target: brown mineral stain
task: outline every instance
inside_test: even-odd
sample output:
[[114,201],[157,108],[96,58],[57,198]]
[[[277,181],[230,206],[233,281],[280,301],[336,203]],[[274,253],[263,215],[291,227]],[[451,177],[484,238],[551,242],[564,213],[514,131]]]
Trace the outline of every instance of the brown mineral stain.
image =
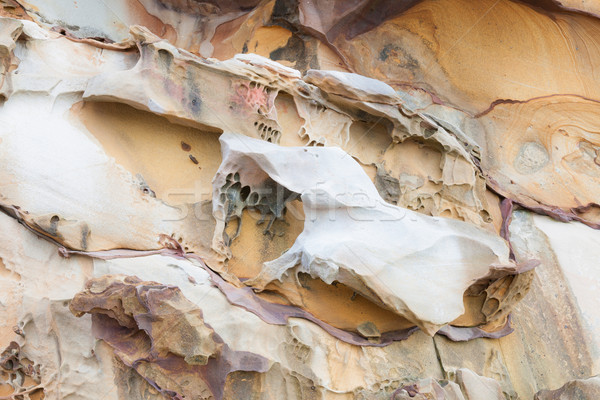
[[[32,19],[25,10],[26,9],[14,0],[3,0],[0,4],[0,17],[14,18],[19,19],[31,21]],[[31,5],[27,6],[35,10],[35,7]]]

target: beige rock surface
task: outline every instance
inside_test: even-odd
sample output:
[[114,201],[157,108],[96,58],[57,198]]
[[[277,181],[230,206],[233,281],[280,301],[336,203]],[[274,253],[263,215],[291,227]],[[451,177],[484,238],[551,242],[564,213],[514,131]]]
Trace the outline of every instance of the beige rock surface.
[[398,400],[414,398],[423,400],[427,399],[436,400],[463,400],[478,399],[501,400],[505,399],[498,382],[493,379],[480,376],[467,369],[458,369],[450,374],[451,380],[436,381],[432,379],[426,379],[410,385],[406,385],[396,391],[392,396],[392,400]]
[[0,399],[209,399],[516,399],[593,398],[600,366],[598,287],[598,124],[599,10],[595,3],[580,1],[445,0],[340,2],[274,1],[203,2],[166,0],[80,1],[2,0],[0,10]]
[[600,380],[597,376],[582,380],[576,380],[568,382],[563,386],[556,390],[544,390],[539,392],[535,395],[534,400],[553,400],[557,399],[559,400],[580,399],[585,400],[598,398],[600,395]]

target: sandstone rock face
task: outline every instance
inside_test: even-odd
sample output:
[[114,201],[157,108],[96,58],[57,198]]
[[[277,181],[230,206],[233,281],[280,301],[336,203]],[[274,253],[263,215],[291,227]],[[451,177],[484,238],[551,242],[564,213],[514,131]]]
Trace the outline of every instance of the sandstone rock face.
[[437,382],[431,379],[426,379],[413,384],[406,385],[394,392],[392,399],[447,399],[456,400],[479,399],[501,400],[505,399],[499,384],[493,379],[480,376],[467,369],[459,369],[454,373],[449,376],[456,381],[448,380]]
[[599,251],[600,247],[600,78],[600,6],[585,1],[441,0],[387,1],[238,1],[114,0],[98,2],[3,0],[0,9],[0,399],[533,399],[597,398],[600,357]]
[[556,390],[544,390],[539,392],[535,395],[534,400],[575,399],[580,399],[584,400],[597,398],[600,394],[600,380],[597,376],[590,379],[570,381],[560,388]]

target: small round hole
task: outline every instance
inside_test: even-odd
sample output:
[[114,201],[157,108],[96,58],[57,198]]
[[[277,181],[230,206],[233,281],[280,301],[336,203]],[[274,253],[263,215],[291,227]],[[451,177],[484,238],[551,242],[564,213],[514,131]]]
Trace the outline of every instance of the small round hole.
[[251,191],[249,186],[243,186],[241,190],[240,191],[240,199],[245,202],[249,195],[250,195]]

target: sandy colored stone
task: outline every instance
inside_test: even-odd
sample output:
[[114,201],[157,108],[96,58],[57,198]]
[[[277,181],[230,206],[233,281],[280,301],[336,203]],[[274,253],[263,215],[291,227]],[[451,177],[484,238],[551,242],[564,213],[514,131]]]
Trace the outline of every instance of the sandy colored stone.
[[589,400],[598,398],[600,395],[600,379],[596,376],[586,379],[576,380],[565,383],[561,388],[554,390],[543,390],[539,392],[534,396],[534,400],[569,400],[574,399]]
[[227,375],[235,370],[266,372],[268,365],[266,358],[251,353],[232,351],[203,319],[201,310],[185,299],[178,288],[165,286],[154,282],[145,282],[135,277],[112,275],[107,275],[86,283],[86,290],[76,295],[70,303],[69,308],[76,315],[92,314],[92,329],[96,337],[109,344],[123,363],[135,369],[141,376],[167,396],[177,395],[192,398],[200,398],[212,396],[216,399],[222,399]]
[[[573,0],[513,0],[331,1],[191,2],[175,0],[78,1],[0,0],[0,350],[7,349],[19,372],[40,366],[22,382],[2,369],[0,379],[17,385],[0,385],[0,397],[39,384],[32,398],[158,399],[175,392],[201,398],[216,394],[227,399],[295,399],[484,398],[593,398],[598,370],[597,264],[598,192],[597,116],[600,15],[596,2]],[[316,260],[334,258],[333,269],[345,270],[335,247],[312,259],[305,255],[258,294],[249,287],[266,264],[295,253],[311,221],[300,189],[313,163],[299,166],[302,157],[287,157],[283,170],[261,160],[233,173],[225,193],[213,193],[213,180],[222,162],[220,136],[231,131],[259,141],[256,158],[275,145],[323,154],[334,151],[354,163],[332,162],[330,166],[356,172],[350,177],[387,207],[408,211],[419,222],[396,238],[391,230],[334,229],[326,220],[317,244],[337,243],[340,235],[355,238],[352,248],[390,261],[408,239],[427,244],[427,254],[415,258],[419,273],[384,283],[395,288],[419,278],[437,290],[392,290],[393,296],[421,298],[420,319],[400,315],[381,299],[386,290],[376,284],[304,268]],[[433,339],[413,327],[434,312],[456,273],[423,275],[432,257],[469,259],[474,246],[461,243],[444,250],[427,240],[441,232],[423,229],[428,218],[467,228],[469,244],[487,237],[503,249],[501,258],[524,268],[495,268],[465,278],[464,285],[452,291],[454,311]],[[262,366],[219,374],[218,385],[201,383],[194,369],[228,352],[260,357]],[[252,190],[265,176],[286,183],[285,202],[255,203]],[[109,301],[78,319],[69,312],[70,299],[98,299],[128,279],[128,289],[113,291]],[[225,224],[212,216],[213,207],[242,200],[247,207],[227,208]],[[186,389],[187,377],[205,390]],[[177,328],[177,333],[155,335],[167,326]],[[212,251],[214,236],[225,246]],[[135,333],[123,336],[119,322]],[[200,331],[203,341],[186,340]]]
[[[282,216],[287,202],[297,198],[302,200],[305,218],[304,229],[291,248],[277,259],[265,263],[260,273],[245,283],[260,289],[283,275],[302,272],[318,277],[330,285],[335,280],[347,285],[363,295],[408,319],[430,334],[464,313],[462,295],[471,283],[487,275],[494,264],[509,267],[508,249],[502,239],[482,229],[475,231],[473,226],[453,220],[429,217],[386,204],[359,165],[338,149],[322,148],[286,148],[227,133],[221,136],[223,162],[213,182],[213,211],[217,224],[212,248],[228,256],[229,238],[223,235],[226,223],[236,217],[241,230],[241,212],[246,207],[252,207],[271,222]],[[472,253],[452,253],[452,244],[458,247],[469,247]],[[457,281],[436,281],[436,276],[457,277]],[[437,303],[434,314],[427,313],[434,298]],[[410,231],[413,239],[398,243],[397,238],[407,237]],[[353,237],[353,232],[363,232],[365,236],[360,239]],[[424,259],[429,269],[419,268]],[[300,263],[298,271],[290,271]],[[385,241],[391,235],[393,242]],[[393,248],[386,257],[380,257]]]
[[392,396],[392,400],[406,400],[410,399],[427,400],[477,400],[481,399],[492,400],[505,400],[506,398],[503,394],[497,381],[493,379],[478,375],[469,369],[463,368],[449,372],[449,380],[443,380],[437,381],[433,379],[424,379],[414,383],[405,385],[394,392]]
[[[152,395],[152,390],[133,377],[125,379],[126,373],[118,363],[114,365],[113,350],[105,342],[96,340],[89,316],[75,317],[69,311],[69,299],[85,289],[85,282],[96,275],[100,284],[90,286],[89,296],[102,296],[106,276],[118,274],[136,276],[147,281],[161,282],[158,287],[179,289],[184,297],[194,305],[191,309],[201,309],[203,318],[232,350],[259,354],[269,360],[270,370],[265,374],[252,375],[250,381],[264,399],[289,398],[304,398],[302,393],[314,390],[322,396],[345,399],[354,398],[359,391],[390,394],[395,388],[393,382],[401,382],[408,377],[429,376],[442,378],[431,339],[422,333],[416,333],[407,340],[384,347],[361,347],[342,343],[313,323],[300,319],[291,319],[287,325],[274,325],[265,322],[255,315],[228,302],[222,292],[211,283],[209,275],[191,261],[158,255],[143,257],[103,260],[74,255],[67,259],[60,256],[55,245],[42,240],[6,215],[1,214],[3,243],[1,256],[8,268],[20,271],[26,282],[18,290],[27,297],[11,299],[13,306],[4,311],[3,315],[15,315],[23,332],[21,339],[24,355],[40,364],[46,398],[53,399],[71,393],[78,399],[99,393],[108,398],[119,398],[137,388]],[[224,393],[235,393],[249,376],[236,374],[228,378]],[[20,265],[23,254],[29,254],[27,268]],[[36,296],[39,290],[52,298],[43,301]],[[64,368],[60,380],[52,380],[60,368]],[[384,360],[399,359],[392,369]],[[46,332],[50,332],[58,341],[48,341]],[[18,241],[21,247],[14,246],[12,240]],[[56,285],[65,280],[68,284]]]
[[598,134],[597,117],[600,107],[598,102],[575,96],[551,96],[518,103],[498,104],[479,119],[485,133],[482,143],[486,143],[486,151],[482,161],[482,167],[488,175],[491,186],[499,193],[530,209],[538,210],[562,220],[579,220],[593,227],[599,227],[600,215],[597,204],[599,196],[596,192],[600,161],[598,154],[600,139]]
[[[388,201],[434,215],[443,214],[487,226],[489,222],[481,189],[482,180],[468,154],[453,135],[423,115],[399,113],[397,104],[371,103],[373,95],[361,89],[361,80],[342,81],[355,92],[354,98],[325,100],[317,89],[302,81],[299,72],[255,55],[242,55],[223,63],[208,62],[177,49],[141,28],[134,29],[134,36],[140,40],[140,60],[135,49],[121,50],[94,47],[91,43],[74,42],[55,33],[47,33],[29,23],[19,44],[20,66],[15,82],[19,91],[6,102],[4,110],[8,126],[4,161],[12,178],[25,182],[24,170],[28,170],[40,184],[7,185],[3,201],[12,213],[34,230],[74,250],[97,251],[124,248],[155,251],[165,247],[197,252],[234,284],[267,259],[254,259],[242,269],[231,268],[239,275],[230,274],[223,258],[208,249],[213,227],[210,212],[210,182],[220,159],[216,137],[235,120],[239,129],[248,135],[291,145],[312,144],[340,145],[359,159],[369,175],[379,163],[384,163],[383,153],[393,140],[426,139],[441,152],[438,162],[430,163],[421,174],[437,173],[435,180],[444,183],[436,189],[450,194],[424,208],[408,196]],[[63,68],[56,64],[50,70],[39,70],[37,60],[62,47],[67,51],[78,51],[83,57]],[[307,307],[319,303],[318,297],[289,287],[279,291],[291,303]],[[31,98],[30,91],[41,109],[35,118],[8,124],[9,115],[24,109]],[[128,103],[194,127],[183,127],[126,106],[97,101],[105,99]],[[204,80],[200,95],[183,78],[184,65]],[[483,323],[476,308],[482,303],[466,301],[471,316],[461,321],[462,326]],[[344,121],[345,132],[330,132],[327,139],[316,135],[328,131],[327,124],[333,115]],[[167,87],[147,82],[145,71],[155,69],[164,77]],[[384,115],[388,122],[371,125],[352,116],[372,112],[371,120]],[[97,212],[118,214],[120,219],[109,226],[94,217]],[[353,329],[370,318],[366,316],[357,320],[338,318],[337,325]],[[403,176],[402,187],[414,194],[422,187]],[[67,193],[59,202],[40,201],[56,190]],[[163,57],[169,57],[181,67],[159,70]],[[206,96],[209,109],[196,113],[194,102]],[[145,88],[143,92],[118,85],[119,91],[114,91],[117,81]],[[49,95],[34,89],[37,85],[56,86]],[[238,118],[240,109],[251,118],[257,118],[253,124]],[[169,90],[183,89],[182,99],[169,97]],[[54,135],[42,136],[41,126],[53,126]],[[70,168],[81,171],[76,179],[61,172]],[[154,135],[160,136],[159,154],[150,143]],[[231,110],[231,116],[219,116],[214,107]],[[406,321],[399,319],[388,326],[406,328]],[[409,148],[428,159],[428,153],[417,146]],[[361,143],[368,134],[373,136],[371,148]],[[226,85],[227,91],[219,92],[211,89],[211,85]],[[17,158],[15,148],[27,148],[27,152]],[[228,80],[233,74],[241,80],[231,86]],[[250,237],[265,228],[251,226]],[[117,197],[107,196],[104,187],[110,187]],[[279,114],[282,122],[281,130],[272,130],[268,124],[279,127]],[[269,252],[286,250],[275,245]],[[391,100],[388,93],[378,101]],[[286,237],[291,240],[294,234],[290,231]],[[71,143],[71,147],[60,146],[65,142]],[[411,166],[420,163],[417,156]],[[51,172],[56,178],[46,179]],[[337,74],[338,80],[348,76]],[[49,160],[56,156],[58,163]]]

